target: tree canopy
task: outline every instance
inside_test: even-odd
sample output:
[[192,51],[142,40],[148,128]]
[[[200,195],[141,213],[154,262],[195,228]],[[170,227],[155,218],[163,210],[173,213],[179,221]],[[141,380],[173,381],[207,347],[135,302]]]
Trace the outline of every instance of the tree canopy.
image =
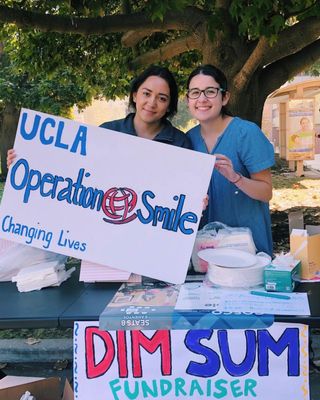
[[62,78],[64,70],[70,80],[73,73],[75,83],[82,82],[81,87],[94,95],[103,94],[109,99],[127,93],[129,82],[136,71],[152,63],[161,63],[169,66],[176,74],[179,84],[183,87],[188,73],[199,63],[212,63],[224,71],[229,81],[231,96],[231,110],[241,116],[260,123],[264,101],[269,94],[301,71],[309,69],[320,57],[320,1],[314,0],[110,0],[1,0],[0,7],[1,37],[4,52],[9,55],[11,61],[30,77],[36,77],[45,73],[53,81]]

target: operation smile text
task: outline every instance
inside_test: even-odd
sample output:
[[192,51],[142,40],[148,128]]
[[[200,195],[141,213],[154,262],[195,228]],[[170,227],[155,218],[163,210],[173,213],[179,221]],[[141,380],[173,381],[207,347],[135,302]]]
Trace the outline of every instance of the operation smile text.
[[[195,231],[189,225],[196,224],[198,219],[194,212],[183,212],[186,196],[183,194],[172,196],[177,205],[173,208],[150,204],[157,196],[150,190],[145,190],[141,195],[141,208],[134,210],[137,203],[137,195],[134,190],[127,188],[111,188],[106,191],[84,185],[83,181],[92,175],[84,168],[80,168],[76,178],[59,176],[48,172],[43,173],[30,167],[28,160],[21,158],[11,167],[10,184],[14,190],[23,191],[23,203],[28,203],[32,198],[32,193],[38,192],[42,198],[48,197],[53,200],[88,209],[104,213],[103,221],[114,224],[125,224],[136,219],[143,224],[150,224],[155,227],[162,222],[161,229],[189,235]],[[63,141],[64,121],[57,121],[52,118],[36,114],[33,120],[32,129],[27,132],[26,126],[28,115],[25,111],[21,118],[20,128],[18,132],[24,140],[39,140],[42,145],[52,145],[59,149],[76,153],[83,157],[87,156],[87,127],[80,125],[74,135],[74,139],[72,144]],[[49,249],[53,234],[37,226],[29,227],[13,220],[13,216],[7,215],[2,219],[1,229],[6,232],[27,237],[26,243],[30,244],[34,240],[41,240],[45,242],[43,247]],[[81,251],[86,251],[86,244],[67,237],[68,230],[61,230],[58,241],[59,246],[69,247]],[[67,136],[70,141],[70,131]]]

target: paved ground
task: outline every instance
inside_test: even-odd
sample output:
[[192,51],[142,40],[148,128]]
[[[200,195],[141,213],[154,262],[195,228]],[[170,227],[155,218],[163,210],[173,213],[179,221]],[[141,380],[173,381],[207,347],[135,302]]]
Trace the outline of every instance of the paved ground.
[[[320,180],[320,154],[316,154],[314,160],[304,161],[304,172],[303,176],[309,178],[319,178]],[[292,171],[294,172],[285,173],[284,175],[290,176],[294,177],[296,172]]]
[[313,169],[320,171],[320,154],[316,154],[314,160],[306,161],[304,161],[304,165]]
[[320,398],[320,373],[315,373],[310,375],[310,390],[311,400],[319,400]]
[[[319,169],[316,169],[310,166],[306,167],[305,166],[303,177],[306,178],[316,178],[320,179],[320,163],[319,165]],[[286,173],[283,173],[284,176],[292,177],[296,177],[295,172],[290,172]]]

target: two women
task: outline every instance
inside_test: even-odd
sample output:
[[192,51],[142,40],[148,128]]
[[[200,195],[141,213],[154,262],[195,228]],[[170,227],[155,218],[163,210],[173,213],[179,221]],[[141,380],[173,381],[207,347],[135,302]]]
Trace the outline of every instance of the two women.
[[[223,73],[212,65],[197,67],[190,75],[188,81],[187,101],[191,115],[199,121],[199,125],[189,131],[186,135],[171,124],[168,119],[177,112],[178,90],[174,77],[168,69],[153,65],[139,75],[132,83],[129,99],[129,105],[133,112],[124,119],[103,123],[101,127],[144,138],[215,155],[216,162],[209,189],[209,205],[207,209],[207,222],[218,221],[233,227],[250,227],[258,251],[264,251],[272,256],[272,242],[270,217],[268,203],[272,196],[272,188],[270,168],[274,162],[273,147],[256,124],[232,116],[228,111],[227,106],[230,95],[228,91],[227,80]],[[9,149],[7,162],[9,166],[15,156],[14,151]]]
[[233,116],[228,112],[227,107],[230,95],[228,91],[226,78],[222,72],[213,66],[205,65],[194,70],[188,80],[187,100],[191,115],[199,121],[199,125],[189,131],[186,135],[171,125],[167,118],[172,116],[177,112],[178,93],[177,86],[172,75],[166,68],[151,66],[134,80],[130,91],[129,106],[135,111],[124,119],[105,123],[100,126],[133,135],[178,146],[216,155],[216,163],[209,189],[209,205],[207,211],[208,222],[215,221],[222,222],[230,226],[243,226],[251,229],[257,249],[272,255],[271,224],[268,203],[272,196],[272,186],[270,168],[274,162],[273,147],[259,128],[253,123]]

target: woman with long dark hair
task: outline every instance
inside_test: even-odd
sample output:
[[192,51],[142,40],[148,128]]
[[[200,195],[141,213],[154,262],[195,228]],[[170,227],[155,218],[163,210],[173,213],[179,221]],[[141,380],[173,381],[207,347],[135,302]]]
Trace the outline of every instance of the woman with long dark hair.
[[190,141],[183,132],[173,126],[168,119],[174,116],[177,111],[178,97],[178,89],[173,75],[167,68],[151,65],[132,81],[129,99],[129,107],[132,112],[123,119],[103,123],[101,127],[110,129],[124,133],[165,143],[185,148],[191,148]]

